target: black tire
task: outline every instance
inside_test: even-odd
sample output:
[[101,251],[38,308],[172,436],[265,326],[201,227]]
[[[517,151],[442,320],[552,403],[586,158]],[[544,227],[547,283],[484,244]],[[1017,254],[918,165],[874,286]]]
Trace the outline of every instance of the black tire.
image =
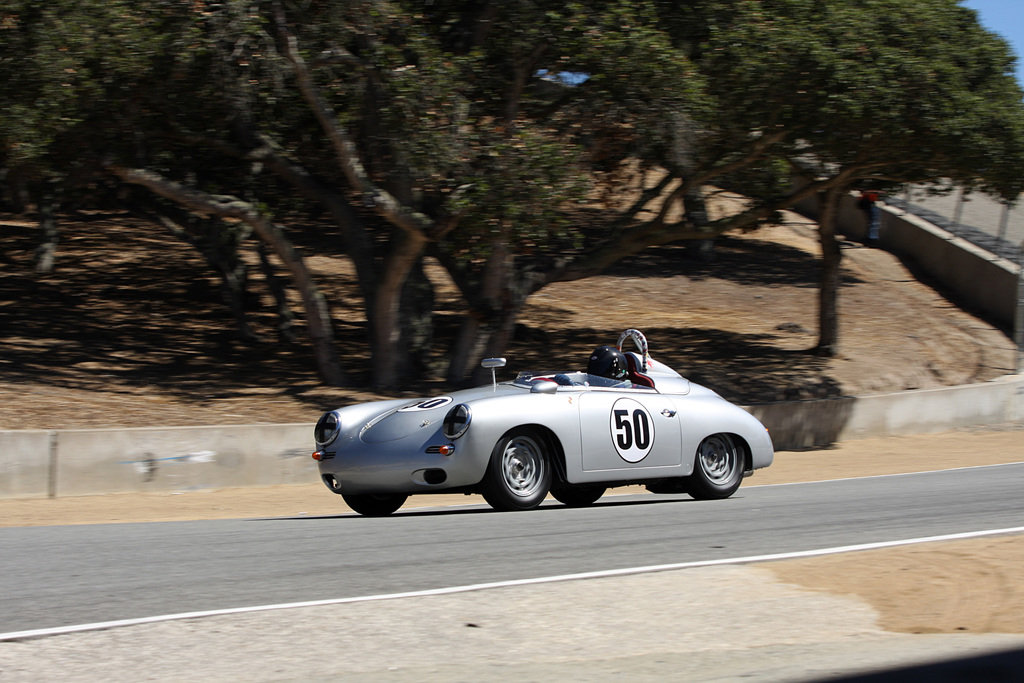
[[409,497],[405,494],[342,494],[343,499],[352,510],[364,516],[373,517],[388,516],[400,508]]
[[508,432],[499,439],[492,452],[488,466],[480,487],[480,492],[493,509],[501,511],[517,511],[535,509],[545,498],[552,482],[552,467],[547,441],[534,430],[527,428],[516,428]]
[[734,494],[741,484],[745,467],[744,453],[731,436],[724,434],[714,434],[704,439],[698,447],[695,459],[693,474],[685,479],[687,492],[692,498],[699,500],[725,499]]
[[606,487],[596,486],[576,486],[572,487],[556,488],[551,490],[551,495],[560,502],[569,507],[586,507],[591,505],[597,501],[606,491]]

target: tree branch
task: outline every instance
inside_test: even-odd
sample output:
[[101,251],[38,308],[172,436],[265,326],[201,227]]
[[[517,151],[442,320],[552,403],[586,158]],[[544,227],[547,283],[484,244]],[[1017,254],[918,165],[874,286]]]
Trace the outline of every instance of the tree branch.
[[338,118],[320,96],[305,62],[299,50],[297,38],[288,28],[282,7],[276,4],[276,25],[284,46],[284,55],[292,65],[300,92],[307,103],[330,142],[343,173],[353,189],[361,193],[386,220],[414,236],[426,238],[434,227],[434,221],[424,214],[410,210],[389,193],[371,180],[359,158],[356,146],[346,130],[338,124]]
[[318,289],[301,256],[283,233],[282,229],[264,216],[249,203],[229,195],[213,195],[175,182],[149,170],[109,166],[109,170],[125,182],[142,186],[197,213],[236,219],[245,222],[272,248],[289,270],[303,300],[307,324],[318,367],[325,382],[335,386],[344,385],[345,376],[333,347],[334,338],[330,314],[326,301]]
[[618,239],[604,240],[602,244],[582,257],[569,262],[558,272],[552,274],[551,282],[576,280],[595,275],[625,257],[635,254],[648,247],[692,239],[708,239],[732,230],[748,227],[780,210],[786,209],[833,186],[851,183],[871,166],[864,165],[845,169],[834,176],[816,180],[782,197],[753,206],[737,214],[713,221],[698,227],[685,222],[666,224],[655,221],[639,223],[622,234]]

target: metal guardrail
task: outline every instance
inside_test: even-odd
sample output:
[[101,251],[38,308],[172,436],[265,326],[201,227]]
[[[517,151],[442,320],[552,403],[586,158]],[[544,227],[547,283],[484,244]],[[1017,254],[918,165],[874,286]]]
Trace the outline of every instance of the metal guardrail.
[[997,256],[1019,263],[1024,234],[1024,195],[1012,204],[980,193],[966,194],[961,188],[945,195],[932,195],[922,186],[908,186],[906,190],[898,195],[884,197],[884,202],[920,217]]

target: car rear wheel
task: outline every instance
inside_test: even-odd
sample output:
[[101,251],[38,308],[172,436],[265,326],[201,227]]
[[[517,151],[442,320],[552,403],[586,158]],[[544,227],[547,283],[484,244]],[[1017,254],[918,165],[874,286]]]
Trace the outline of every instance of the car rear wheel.
[[697,448],[693,474],[686,479],[687,493],[692,497],[699,500],[721,499],[728,498],[738,489],[742,481],[744,468],[744,457],[742,449],[736,444],[732,437],[726,434],[714,434],[704,439]]
[[408,498],[407,494],[349,494],[341,493],[343,498],[348,506],[354,511],[364,516],[377,517],[390,515],[401,507]]
[[545,498],[550,488],[552,473],[545,440],[534,430],[526,428],[517,428],[506,433],[495,445],[481,486],[481,492],[486,501],[496,510],[503,511],[529,510],[538,506]]
[[552,489],[551,494],[558,501],[569,507],[584,507],[592,505],[595,502],[605,493],[607,487],[593,486],[577,486]]

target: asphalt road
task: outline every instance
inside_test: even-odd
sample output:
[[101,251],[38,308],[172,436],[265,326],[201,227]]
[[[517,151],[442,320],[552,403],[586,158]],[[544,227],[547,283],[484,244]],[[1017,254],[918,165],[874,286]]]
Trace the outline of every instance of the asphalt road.
[[352,516],[84,526],[0,528],[0,633],[187,612],[390,593],[632,567],[744,557],[1024,525],[1024,496],[1019,495],[1024,463],[971,469],[805,484],[744,487],[728,501],[697,502],[684,497],[623,496],[610,498],[589,509],[568,509],[554,504],[528,513],[496,513],[483,508],[413,510],[378,520]]

